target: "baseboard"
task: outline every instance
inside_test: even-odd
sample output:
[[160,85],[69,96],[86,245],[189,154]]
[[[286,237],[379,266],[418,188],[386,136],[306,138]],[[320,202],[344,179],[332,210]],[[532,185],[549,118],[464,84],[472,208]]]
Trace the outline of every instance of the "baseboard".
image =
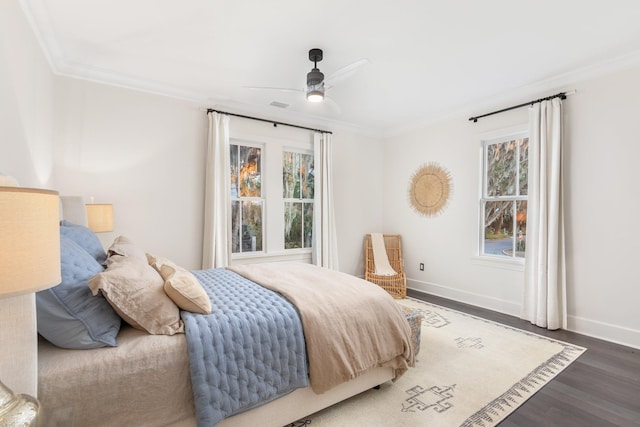
[[626,346],[640,349],[640,331],[638,330],[608,323],[597,321],[576,316],[568,316],[567,323],[567,330],[591,337]]
[[[518,317],[520,316],[520,304],[514,302],[486,296],[431,283],[407,278],[407,285],[410,289],[491,310]],[[587,336],[630,347],[640,349],[640,331],[622,326],[569,315],[567,321],[567,330]]]
[[407,278],[407,287],[419,291],[445,298],[491,310],[515,316],[520,316],[520,304],[510,301],[465,291],[431,283]]

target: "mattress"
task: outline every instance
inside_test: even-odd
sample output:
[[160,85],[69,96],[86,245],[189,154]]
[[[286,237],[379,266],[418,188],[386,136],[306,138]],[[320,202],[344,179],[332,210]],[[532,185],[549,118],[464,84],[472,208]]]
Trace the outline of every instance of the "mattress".
[[[168,426],[195,425],[194,408],[185,335],[180,334],[171,336],[148,334],[124,325],[118,336],[118,347],[103,348],[88,350],[67,350],[56,347],[41,338],[39,344],[38,394],[42,408],[41,425],[49,427],[92,426]],[[117,406],[108,403],[117,401]]]

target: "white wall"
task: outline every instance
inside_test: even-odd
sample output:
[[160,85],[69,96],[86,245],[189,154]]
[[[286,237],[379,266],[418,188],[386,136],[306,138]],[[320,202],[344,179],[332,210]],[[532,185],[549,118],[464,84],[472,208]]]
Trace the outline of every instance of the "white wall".
[[[640,69],[635,68],[567,86],[566,90],[576,89],[577,93],[565,100],[565,168],[569,329],[640,348],[640,318],[637,314],[637,302],[640,298],[635,262],[640,250],[640,242],[634,238],[634,214],[640,210],[640,198],[637,188],[637,162],[640,157],[638,113],[640,109]],[[527,123],[528,111],[524,108],[472,122],[463,116],[389,138],[385,147],[385,163],[384,224],[386,232],[397,232],[403,235],[405,263],[410,287],[519,316],[524,275],[521,271],[478,261],[474,256],[479,190],[479,142],[482,134]],[[431,218],[419,217],[410,207],[407,196],[410,177],[421,164],[430,161],[438,162],[452,173],[454,186],[451,203],[442,215]],[[419,262],[425,262],[425,272],[418,271]],[[534,99],[545,94],[534,93],[526,99]]]
[[13,1],[1,1],[0,6],[0,173],[14,176],[22,187],[53,188],[53,103],[55,78],[17,2]]
[[334,190],[335,213],[337,225],[339,253],[339,269],[344,272],[359,276],[364,276],[364,237],[367,233],[383,231],[383,213],[381,207],[385,202],[383,198],[384,180],[383,167],[384,163],[383,150],[383,141],[372,138],[337,130],[333,137]]
[[640,121],[637,116],[640,111],[640,67],[576,85],[579,92],[567,102],[569,144],[566,149],[567,211],[567,235],[568,299],[571,329],[587,331],[596,336],[640,347],[640,317],[638,309],[640,298],[640,273],[636,265],[640,251],[640,240],[635,236],[637,229],[635,218],[640,209],[638,162],[640,158]]
[[[115,220],[114,232],[100,235],[105,248],[119,235],[125,235],[147,251],[165,256],[190,269],[198,269],[201,263],[203,186],[206,149],[207,119],[199,104],[80,80],[61,77],[57,86],[56,97],[57,118],[56,179],[61,194],[84,196],[87,203],[92,195],[96,203],[113,203]],[[341,270],[362,275],[362,240],[365,233],[382,227],[382,215],[379,206],[382,184],[381,165],[382,141],[339,131],[334,136],[334,149],[336,192],[336,213],[339,236]],[[291,139],[299,138],[305,131],[232,117],[230,127],[232,135]]]
[[[518,284],[522,273],[506,268],[495,268],[476,263],[474,259],[474,238],[477,234],[477,225],[479,149],[477,134],[486,132],[498,126],[489,119],[472,124],[462,117],[391,138],[385,146],[385,173],[386,177],[384,215],[385,232],[400,233],[403,237],[403,253],[409,286],[436,294],[513,314],[517,312],[522,288]],[[436,162],[451,173],[453,186],[450,201],[445,211],[440,216],[428,217],[420,216],[411,208],[408,197],[409,185],[412,176],[422,164]],[[526,111],[502,115],[500,126],[512,126],[526,122]],[[425,264],[425,271],[419,271],[418,266],[421,262]]]
[[187,268],[194,269],[200,267],[202,234],[202,207],[204,164],[206,149],[206,115],[193,103],[75,79],[60,77],[56,92],[57,123],[56,136],[55,177],[61,194],[83,196],[88,204],[93,196],[95,203],[112,203],[114,210],[114,232],[99,234],[104,246],[108,247],[118,235],[124,235],[150,253],[167,257]]
[[[52,188],[53,156],[53,107],[54,77],[16,1],[0,1],[0,172],[15,177],[22,187]],[[34,295],[25,295],[0,300],[0,377],[0,381],[18,393],[37,394],[37,368],[35,302]]]

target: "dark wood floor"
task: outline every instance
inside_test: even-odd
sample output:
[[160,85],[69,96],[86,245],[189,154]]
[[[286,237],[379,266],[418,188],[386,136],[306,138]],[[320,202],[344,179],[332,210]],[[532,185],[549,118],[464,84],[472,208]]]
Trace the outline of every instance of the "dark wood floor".
[[640,350],[615,344],[564,330],[550,331],[532,325],[527,321],[508,315],[415,291],[408,290],[409,296],[514,327],[533,332],[587,348],[586,352],[502,422],[499,427],[538,427],[542,426],[577,427],[640,426]]

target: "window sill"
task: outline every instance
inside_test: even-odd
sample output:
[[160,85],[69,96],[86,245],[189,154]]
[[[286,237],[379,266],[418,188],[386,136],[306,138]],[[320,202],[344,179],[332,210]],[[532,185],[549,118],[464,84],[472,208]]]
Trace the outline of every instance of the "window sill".
[[472,257],[472,264],[477,265],[488,267],[505,269],[515,271],[524,271],[524,259],[512,259],[499,257],[485,256],[481,256],[477,255]]
[[267,253],[251,253],[239,255],[233,255],[231,259],[231,265],[236,265],[257,263],[270,262],[281,262],[290,261],[311,263],[312,255],[310,251],[306,250],[306,251],[285,252]]

